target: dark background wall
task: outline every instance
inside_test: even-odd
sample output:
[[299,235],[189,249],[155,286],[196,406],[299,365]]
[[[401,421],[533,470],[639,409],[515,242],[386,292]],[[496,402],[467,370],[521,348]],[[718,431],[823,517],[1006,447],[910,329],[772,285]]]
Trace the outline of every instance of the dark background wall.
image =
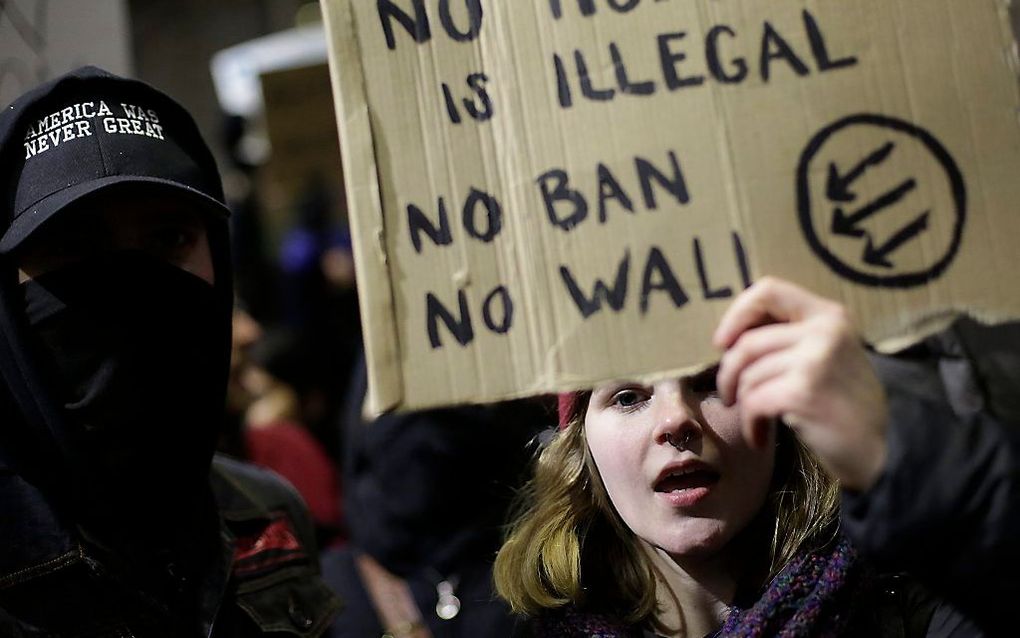
[[129,0],[129,17],[131,25],[135,75],[172,95],[191,111],[207,139],[219,150],[221,135],[222,118],[216,98],[209,67],[210,59],[217,51],[245,41],[294,26],[297,11],[308,0]]

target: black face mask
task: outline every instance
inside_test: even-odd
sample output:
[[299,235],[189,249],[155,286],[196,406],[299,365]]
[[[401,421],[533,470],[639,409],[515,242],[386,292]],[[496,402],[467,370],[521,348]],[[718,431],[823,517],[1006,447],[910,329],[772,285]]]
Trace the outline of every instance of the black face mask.
[[208,485],[208,471],[222,415],[229,335],[213,285],[176,267],[141,253],[108,253],[41,276],[23,284],[25,312],[39,352],[39,359],[64,410],[75,457],[71,462],[83,484],[76,487],[94,514],[113,508],[133,508],[133,514],[177,509]]

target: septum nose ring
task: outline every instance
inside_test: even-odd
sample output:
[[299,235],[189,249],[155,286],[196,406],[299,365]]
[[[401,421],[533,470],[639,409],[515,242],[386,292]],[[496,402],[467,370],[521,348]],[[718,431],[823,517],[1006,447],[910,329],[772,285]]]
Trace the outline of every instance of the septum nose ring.
[[682,438],[678,441],[674,439],[672,433],[666,433],[666,442],[679,451],[684,451],[690,449],[688,447],[692,437],[690,430],[688,430],[683,433]]

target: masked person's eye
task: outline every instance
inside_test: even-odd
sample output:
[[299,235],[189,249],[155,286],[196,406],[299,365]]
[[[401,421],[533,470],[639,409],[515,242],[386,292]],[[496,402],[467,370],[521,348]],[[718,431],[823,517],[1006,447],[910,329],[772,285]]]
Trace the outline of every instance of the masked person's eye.
[[148,237],[147,248],[151,253],[175,263],[186,257],[188,253],[198,243],[199,231],[189,226],[165,226],[153,230]]

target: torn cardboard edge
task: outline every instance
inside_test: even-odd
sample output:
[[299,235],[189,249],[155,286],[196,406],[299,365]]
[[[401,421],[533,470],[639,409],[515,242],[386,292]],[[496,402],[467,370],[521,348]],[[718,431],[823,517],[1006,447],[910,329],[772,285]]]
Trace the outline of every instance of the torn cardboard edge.
[[[341,137],[341,159],[346,170],[345,187],[350,208],[359,212],[350,216],[350,228],[357,257],[356,277],[368,374],[368,404],[376,415],[392,410],[401,404],[403,399],[402,380],[400,376],[400,350],[387,255],[383,239],[385,231],[374,145],[374,137],[353,13],[348,3],[327,2],[322,4],[329,49],[330,67],[338,130]],[[364,250],[369,245],[376,250]]]

